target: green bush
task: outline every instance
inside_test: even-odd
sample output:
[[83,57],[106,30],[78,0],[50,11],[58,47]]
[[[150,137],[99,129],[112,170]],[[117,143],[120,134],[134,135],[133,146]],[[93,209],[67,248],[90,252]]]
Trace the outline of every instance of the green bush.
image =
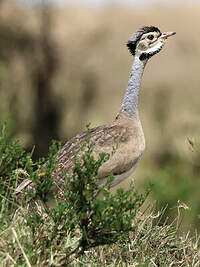
[[[89,128],[86,143],[79,144],[83,153],[81,158],[74,152],[74,162],[73,173],[70,177],[64,172],[65,182],[62,195],[54,194],[55,205],[52,209],[47,205],[49,193],[54,182],[51,175],[56,165],[56,159],[60,150],[60,143],[53,142],[46,159],[41,159],[37,162],[32,161],[31,154],[24,151],[18,142],[10,142],[8,137],[6,124],[3,124],[0,140],[1,154],[1,172],[0,203],[1,207],[0,222],[0,258],[1,266],[108,266],[194,266],[200,266],[200,259],[199,236],[189,238],[188,232],[179,236],[178,231],[181,218],[182,203],[178,207],[178,216],[173,223],[161,223],[166,211],[165,209],[157,213],[148,208],[144,213],[139,209],[147,197],[149,188],[143,196],[136,192],[132,183],[129,190],[119,189],[115,194],[111,194],[110,189],[114,176],[109,176],[107,182],[103,185],[99,186],[97,175],[99,167],[113,155],[100,154],[98,160],[92,156],[93,147],[90,141]],[[15,189],[24,179],[31,179],[35,185],[34,190],[27,190],[24,194],[23,205],[17,204],[14,193]]]
[[10,137],[8,133],[7,124],[6,122],[3,122],[1,129],[0,140],[0,209],[1,213],[0,230],[6,222],[4,214],[10,219],[10,217],[18,206],[14,198],[14,193],[15,189],[23,180],[27,175],[26,166],[26,162],[30,160],[30,154],[24,152],[23,148],[20,145],[18,141],[10,141]]
[[[51,175],[55,168],[56,164],[56,160],[60,148],[60,144],[53,142],[47,159],[41,159],[35,163],[32,162],[30,154],[24,152],[18,143],[14,142],[9,145],[6,134],[6,129],[4,125],[2,132],[2,145],[5,159],[4,164],[4,172],[2,172],[1,181],[3,184],[12,177],[11,181],[7,182],[7,192],[1,200],[8,204],[11,200],[15,207],[12,211],[13,214],[16,210],[17,204],[13,196],[14,190],[21,180],[25,178],[31,179],[35,185],[35,190],[24,192],[24,199],[23,208],[20,213],[23,219],[23,226],[27,229],[20,239],[27,252],[32,263],[36,264],[38,260],[38,254],[40,250],[42,260],[49,258],[53,248],[59,247],[64,255],[65,261],[67,261],[71,255],[79,255],[83,254],[85,250],[102,245],[114,243],[119,240],[125,240],[131,231],[133,231],[136,226],[132,223],[139,209],[147,197],[149,189],[144,196],[136,192],[132,183],[130,189],[126,191],[122,189],[117,190],[116,194],[111,194],[109,190],[114,178],[110,175],[106,183],[100,186],[97,176],[98,171],[102,164],[108,160],[112,155],[106,154],[100,154],[96,161],[92,155],[93,147],[90,141],[89,127],[87,130],[87,141],[79,144],[83,156],[79,159],[76,153],[74,155],[74,164],[72,178],[64,173],[66,182],[63,189],[62,201],[57,193],[54,197],[56,202],[55,207],[50,209],[46,204],[50,190],[54,182]],[[28,230],[31,240],[26,238]],[[28,209],[26,203],[30,203],[31,209]],[[13,222],[9,219],[10,224]]]

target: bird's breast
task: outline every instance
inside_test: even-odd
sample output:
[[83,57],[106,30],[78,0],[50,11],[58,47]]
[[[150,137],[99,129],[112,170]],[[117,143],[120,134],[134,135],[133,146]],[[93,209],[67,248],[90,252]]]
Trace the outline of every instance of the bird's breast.
[[[120,183],[124,180],[128,178],[133,173],[137,166],[137,165],[139,162],[142,156],[142,152],[135,161],[133,165],[132,164],[131,168],[126,170],[120,174],[113,174],[114,176],[114,181],[112,183],[111,187],[113,187]],[[100,179],[100,185],[105,183],[107,180],[107,176],[106,178]]]

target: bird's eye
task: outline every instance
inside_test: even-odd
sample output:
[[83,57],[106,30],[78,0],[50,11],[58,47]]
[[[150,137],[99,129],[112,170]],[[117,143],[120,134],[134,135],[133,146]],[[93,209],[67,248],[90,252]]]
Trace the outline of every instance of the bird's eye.
[[154,39],[154,35],[150,34],[152,35],[148,35],[147,37],[149,40],[153,40]]

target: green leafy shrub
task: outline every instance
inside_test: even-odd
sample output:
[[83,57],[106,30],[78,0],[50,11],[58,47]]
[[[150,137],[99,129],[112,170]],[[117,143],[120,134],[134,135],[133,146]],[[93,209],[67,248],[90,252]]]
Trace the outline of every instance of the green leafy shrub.
[[[42,235],[42,240],[43,244],[39,244],[47,251],[51,248],[53,243],[62,244],[65,248],[65,256],[68,257],[73,254],[77,255],[81,254],[87,249],[101,245],[110,244],[120,240],[126,239],[130,231],[134,229],[133,221],[137,212],[147,197],[149,189],[144,196],[136,192],[132,183],[130,189],[126,191],[122,189],[117,190],[116,194],[111,194],[109,190],[114,178],[111,174],[106,183],[100,186],[97,176],[98,171],[102,164],[108,160],[113,155],[105,154],[100,154],[96,161],[93,156],[93,146],[90,142],[89,128],[88,131],[88,137],[85,143],[79,145],[83,153],[80,160],[75,152],[74,154],[74,160],[73,175],[70,177],[64,173],[66,182],[63,188],[62,202],[56,193],[55,196],[56,205],[53,209],[49,209],[45,206],[45,200],[44,196],[48,195],[48,191],[53,184],[51,178],[51,174],[55,167],[55,150],[51,148],[48,163],[43,170],[45,174],[44,178],[48,182],[40,182],[44,180],[38,179],[38,174],[33,174],[33,181],[38,185],[34,196],[39,196],[44,202],[42,206],[43,212],[45,209],[45,219],[41,216],[38,217],[38,210],[27,217],[27,224],[30,228],[33,234],[34,243],[38,243],[37,234]],[[39,232],[36,233],[36,229],[40,229]],[[69,235],[71,240],[69,245]],[[48,236],[46,233],[48,228]]]
[[[60,143],[53,142],[47,159],[41,159],[37,162],[31,161],[31,154],[24,152],[18,143],[10,143],[3,127],[1,138],[2,155],[9,161],[4,160],[4,167],[1,176],[1,196],[0,261],[3,266],[105,266],[196,266],[200,263],[198,237],[190,239],[187,233],[184,237],[178,237],[178,228],[180,216],[171,224],[161,223],[165,211],[158,214],[151,212],[141,213],[140,208],[149,193],[149,188],[143,196],[136,192],[132,183],[129,190],[119,189],[115,194],[111,194],[109,190],[112,184],[113,176],[109,176],[107,182],[100,186],[97,176],[98,170],[102,164],[112,156],[108,154],[100,154],[98,159],[94,159],[92,153],[93,147],[90,142],[89,129],[87,141],[79,146],[83,153],[80,159],[75,152],[74,159],[73,175],[69,177],[65,172],[65,184],[63,188],[62,196],[55,194],[55,205],[52,209],[47,206],[49,192],[54,182],[51,175],[56,165],[56,159],[60,150]],[[23,206],[16,203],[13,192],[20,182],[27,178],[32,180],[36,185],[35,190],[26,192]],[[29,208],[31,201],[33,205]]]
[[12,215],[13,211],[16,209],[17,205],[14,198],[14,190],[27,175],[26,166],[26,162],[30,160],[31,156],[29,153],[25,153],[18,141],[10,141],[10,137],[8,131],[6,122],[2,123],[0,138],[0,207],[1,215],[0,226],[1,228],[5,221],[4,215],[8,216],[8,217]]
[[[54,182],[52,178],[52,173],[56,166],[56,159],[59,153],[60,147],[60,143],[53,142],[47,159],[43,158],[34,163],[31,158],[31,154],[24,152],[18,142],[9,143],[4,124],[2,131],[1,144],[1,149],[4,160],[2,159],[1,183],[4,185],[1,202],[8,203],[4,210],[7,211],[9,202],[13,202],[12,216],[19,205],[15,201],[14,190],[23,179],[27,178],[33,181],[35,190],[24,192],[24,200],[23,207],[19,208],[18,216],[20,222],[23,221],[22,226],[26,231],[20,232],[20,240],[29,256],[29,260],[34,264],[37,264],[39,250],[41,253],[41,260],[46,260],[55,248],[62,251],[63,257],[67,262],[70,256],[75,256],[83,254],[85,250],[101,245],[110,244],[120,240],[126,239],[130,231],[134,229],[133,221],[138,211],[148,194],[148,189],[144,196],[136,192],[132,183],[129,190],[119,189],[115,194],[111,194],[109,190],[114,178],[111,174],[106,183],[100,186],[97,176],[98,171],[102,164],[108,160],[112,155],[106,154],[100,154],[97,160],[92,155],[93,147],[90,141],[89,127],[87,130],[87,141],[79,144],[83,156],[80,159],[75,152],[74,156],[73,176],[71,177],[64,173],[66,182],[63,188],[62,201],[58,193],[54,196],[56,204],[55,207],[50,209],[47,205],[48,197],[51,188]],[[4,219],[7,220],[7,226],[12,223],[11,218],[6,217],[4,213]],[[31,202],[31,209],[27,208]],[[18,225],[18,231],[22,228]],[[7,188],[7,193],[5,193],[5,188]],[[27,233],[31,238],[27,238]],[[23,260],[18,262],[22,264]],[[55,256],[56,259],[60,257]]]

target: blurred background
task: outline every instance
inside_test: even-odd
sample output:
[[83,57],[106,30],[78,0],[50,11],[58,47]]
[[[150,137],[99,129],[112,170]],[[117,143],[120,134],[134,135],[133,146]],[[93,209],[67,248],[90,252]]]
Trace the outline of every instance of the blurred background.
[[[158,208],[168,205],[167,213],[172,219],[177,212],[177,202],[187,205],[188,209],[183,209],[184,217],[182,224],[182,228],[193,229],[200,228],[199,220],[200,208],[200,163],[199,142],[200,122],[199,118],[200,110],[200,77],[199,73],[200,65],[200,37],[199,33],[200,17],[200,1],[180,1],[120,0],[116,1],[90,0],[75,1],[53,0],[49,1],[29,0],[0,0],[0,120],[8,119],[12,133],[12,138],[19,139],[26,149],[31,150],[35,145],[34,158],[46,156],[52,139],[66,141],[84,129],[87,122],[91,122],[92,127],[112,121],[119,110],[127,84],[132,61],[132,57],[127,50],[125,44],[128,38],[140,27],[146,25],[153,25],[158,27],[163,31],[176,31],[177,35],[169,39],[165,47],[161,53],[151,59],[146,68],[143,79],[139,102],[140,114],[146,138],[147,147],[143,158],[134,175],[137,188],[143,188],[146,183],[150,181],[154,184],[151,201],[156,201]],[[126,181],[123,186],[127,186],[130,181]]]

